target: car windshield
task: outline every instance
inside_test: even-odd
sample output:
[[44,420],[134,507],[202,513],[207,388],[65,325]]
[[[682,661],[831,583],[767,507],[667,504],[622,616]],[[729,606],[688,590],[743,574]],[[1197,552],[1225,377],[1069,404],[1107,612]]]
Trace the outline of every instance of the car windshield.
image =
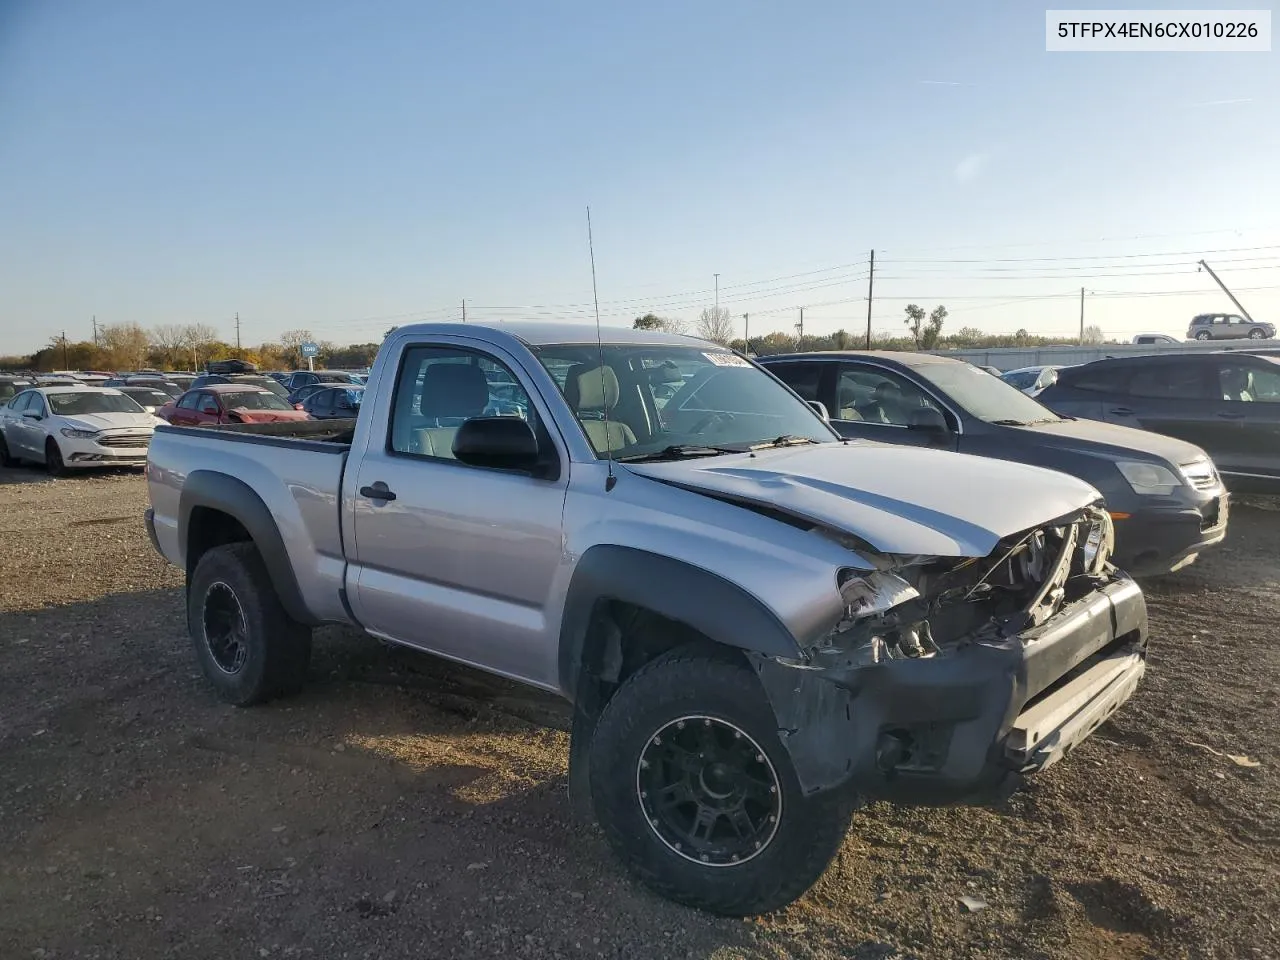
[[731,351],[717,347],[647,344],[622,345],[560,344],[533,348],[539,359],[556,382],[599,457],[611,454],[619,459],[667,455],[674,457],[696,450],[700,454],[737,451],[768,442],[837,442],[837,434],[807,405],[765,372]]
[[293,410],[292,406],[271,392],[264,390],[247,390],[243,392],[230,392],[218,394],[224,409],[267,410],[277,411],[282,410]]
[[282,399],[288,397],[288,391],[272,378],[260,376],[237,376],[233,378],[229,377],[217,382],[221,382],[266,390]]
[[86,390],[82,392],[50,393],[45,396],[54,414],[61,416],[110,413],[144,413],[143,408],[130,397],[120,393],[111,393]]
[[[1046,407],[1017,389],[1005,378],[996,378],[985,374],[968,364],[952,362],[921,363],[913,368],[915,373],[934,385],[952,401],[978,420],[997,423],[1020,424],[1054,421],[1061,419]],[[1028,385],[1034,384],[1037,372],[1030,372]]]
[[1038,371],[1024,371],[1020,372],[1011,372],[1004,375],[1001,378],[1004,382],[1019,390],[1024,390],[1034,386],[1038,377]]
[[171,400],[169,395],[157,389],[132,387],[134,388],[122,388],[122,392],[142,405],[162,406]]
[[175,398],[180,396],[184,391],[176,382],[168,381],[147,380],[132,381],[127,386],[131,388],[152,390],[162,392],[171,397]]

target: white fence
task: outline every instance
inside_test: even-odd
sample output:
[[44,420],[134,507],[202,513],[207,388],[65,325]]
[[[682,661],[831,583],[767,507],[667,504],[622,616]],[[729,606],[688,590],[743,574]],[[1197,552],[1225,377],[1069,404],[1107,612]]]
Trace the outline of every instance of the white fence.
[[1230,341],[1189,342],[1172,344],[1106,344],[1094,346],[1066,345],[1021,348],[1017,347],[964,350],[926,351],[937,355],[966,360],[979,366],[989,366],[1005,371],[1029,366],[1050,365],[1074,365],[1111,357],[1153,355],[1175,353],[1200,353],[1236,349],[1256,348],[1261,345],[1276,347],[1275,341],[1264,341],[1262,345],[1255,341],[1238,340]]

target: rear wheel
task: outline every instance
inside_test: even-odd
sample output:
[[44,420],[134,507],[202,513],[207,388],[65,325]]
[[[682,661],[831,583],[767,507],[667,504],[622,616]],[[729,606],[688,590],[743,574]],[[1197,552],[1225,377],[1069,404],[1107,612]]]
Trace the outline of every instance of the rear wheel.
[[12,456],[2,433],[0,433],[0,466],[7,468],[14,468],[20,465],[18,460]]
[[46,441],[45,452],[46,469],[49,475],[55,477],[64,476],[66,472],[66,466],[57,443],[52,437]]
[[777,722],[755,675],[736,654],[692,646],[665,655],[631,676],[606,706],[593,737],[589,764],[592,796],[598,820],[615,852],[641,881],[671,900],[725,915],[749,915],[781,908],[803,894],[825,871],[847,831],[855,799],[849,790],[804,797],[789,757],[776,734]]
[[288,616],[275,592],[268,572],[254,544],[241,542],[213,548],[201,557],[188,585],[188,629],[205,676],[223,701],[246,707],[276,697],[296,693],[305,681],[311,650],[311,630]]
[[1201,331],[1196,334],[1195,339],[1199,341],[1207,341],[1211,339],[1211,335],[1209,331]]

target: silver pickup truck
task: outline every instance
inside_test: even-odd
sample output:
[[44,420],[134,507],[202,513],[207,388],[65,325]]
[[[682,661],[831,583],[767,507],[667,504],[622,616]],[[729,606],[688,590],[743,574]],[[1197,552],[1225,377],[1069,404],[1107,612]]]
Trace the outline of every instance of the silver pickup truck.
[[987,801],[1060,758],[1129,698],[1145,669],[1147,620],[1141,591],[1108,562],[1113,532],[1097,491],[1078,479],[1036,468],[951,453],[842,440],[816,411],[766,371],[727,349],[683,336],[582,327],[576,325],[416,325],[397,329],[380,350],[356,421],[157,429],[150,451],[148,527],[158,551],[186,570],[189,630],[204,673],[223,700],[243,706],[297,690],[307,675],[312,626],[347,622],[377,637],[476,666],[560,694],[574,704],[569,783],[575,809],[592,809],[613,848],[637,876],[668,898],[736,916],[780,907],[802,894],[825,870],[865,797],[926,804]]

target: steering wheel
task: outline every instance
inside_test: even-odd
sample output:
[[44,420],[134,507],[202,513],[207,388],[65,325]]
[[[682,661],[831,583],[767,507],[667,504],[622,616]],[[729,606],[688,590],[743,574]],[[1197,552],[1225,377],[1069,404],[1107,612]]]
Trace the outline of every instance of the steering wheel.
[[702,418],[689,429],[689,435],[699,435],[703,433],[716,423],[722,423],[726,426],[737,418],[733,413],[725,411],[716,411],[706,415]]

